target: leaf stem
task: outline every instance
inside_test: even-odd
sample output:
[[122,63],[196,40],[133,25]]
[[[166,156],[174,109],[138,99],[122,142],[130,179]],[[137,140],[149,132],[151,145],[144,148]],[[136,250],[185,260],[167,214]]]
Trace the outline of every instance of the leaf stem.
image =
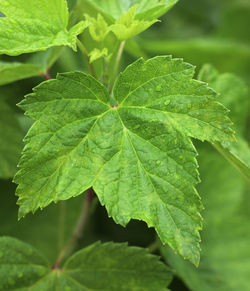
[[121,42],[117,53],[116,59],[114,65],[113,73],[110,81],[109,90],[111,92],[113,88],[114,83],[118,72],[121,60],[121,59],[124,49],[126,42],[125,40]]
[[147,247],[149,253],[153,253],[159,249],[159,244],[157,240],[154,241],[154,242]]
[[90,208],[93,200],[96,196],[95,191],[91,188],[86,191],[86,192],[80,215],[73,231],[70,239],[68,243],[60,252],[53,267],[53,269],[59,269],[62,262],[65,257],[72,251],[82,238],[83,232],[87,224],[88,217],[90,212]]
[[48,70],[44,73],[40,75],[46,80],[48,80],[52,79],[50,73],[49,74],[49,69],[46,69]]
[[90,74],[95,78],[97,78],[93,65],[90,62],[90,60],[87,49],[85,47],[82,42],[78,39],[77,40],[77,45],[80,50],[86,59],[86,60],[88,64]]

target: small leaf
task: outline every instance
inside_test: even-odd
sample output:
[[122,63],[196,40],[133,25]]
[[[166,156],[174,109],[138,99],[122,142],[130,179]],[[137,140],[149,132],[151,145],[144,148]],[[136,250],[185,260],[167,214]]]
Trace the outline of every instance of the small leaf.
[[21,2],[18,0],[0,0],[0,6],[1,12],[7,17],[0,17],[0,54],[15,55],[43,50],[53,46],[59,46],[66,45],[76,50],[76,41],[77,35],[81,33],[85,28],[85,23],[81,22],[77,24],[68,31],[67,29],[68,21],[68,17],[67,2],[64,0],[57,0],[53,1],[49,0],[42,0],[38,1],[28,0]]
[[199,230],[201,226],[200,212],[202,208],[199,197],[194,187],[199,181],[197,169],[196,152],[190,137],[211,141],[234,140],[230,127],[231,122],[227,116],[227,110],[215,100],[215,92],[207,87],[206,84],[192,79],[195,67],[170,57],[157,57],[147,61],[139,60],[128,67],[117,80],[114,91],[114,97],[117,102],[116,106],[109,106],[110,99],[106,88],[93,78],[82,73],[75,72],[58,75],[57,80],[51,80],[43,83],[34,89],[34,93],[27,96],[21,104],[27,115],[36,120],[25,139],[27,143],[20,162],[21,168],[14,180],[19,184],[17,190],[20,218],[29,212],[46,206],[53,201],[63,200],[79,195],[87,189],[93,186],[101,203],[106,206],[109,215],[119,224],[125,225],[132,219],[144,220],[149,227],[154,226],[163,243],[168,243],[173,249],[196,264],[199,260]]
[[15,239],[3,236],[0,240],[0,291],[11,290],[28,290],[37,291],[44,290],[48,291],[61,290],[76,290],[83,291],[87,290],[92,291],[96,290],[111,291],[123,290],[121,291],[142,290],[149,291],[153,290],[166,291],[166,286],[172,281],[172,276],[169,270],[156,256],[148,254],[146,250],[136,247],[129,247],[125,244],[106,243],[104,244],[96,243],[78,252],[68,259],[62,269],[49,269],[45,259],[34,249],[30,246]]
[[89,29],[90,34],[93,39],[99,42],[104,40],[109,32],[110,30],[109,26],[108,25],[104,19],[101,14],[98,14],[97,19],[94,18],[89,16],[90,15],[85,14],[86,21],[86,25]]
[[158,20],[147,21],[135,19],[137,7],[137,5],[134,5],[129,9],[127,13],[123,14],[114,24],[110,26],[110,30],[114,33],[119,40],[126,40],[140,33],[148,28]]
[[1,135],[0,144],[0,178],[9,178],[13,177],[17,170],[16,166],[21,153],[22,147],[22,132],[14,113],[8,105],[2,100],[0,100],[0,137]]
[[96,48],[90,52],[89,55],[90,59],[90,63],[92,63],[97,60],[108,55],[108,51],[107,48],[102,48],[104,49],[100,50]]

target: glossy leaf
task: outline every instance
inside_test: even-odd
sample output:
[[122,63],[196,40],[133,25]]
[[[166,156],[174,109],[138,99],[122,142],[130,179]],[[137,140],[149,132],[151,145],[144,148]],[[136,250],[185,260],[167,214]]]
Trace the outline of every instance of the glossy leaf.
[[39,2],[31,0],[26,0],[25,2],[18,0],[0,0],[0,10],[6,16],[0,18],[0,54],[19,55],[19,54],[45,50],[50,47],[57,46],[69,46],[76,50],[76,41],[77,35],[83,31],[85,27],[85,23],[81,22],[77,24],[69,30],[67,30],[68,20],[67,2],[64,0],[57,0],[53,1],[47,0],[40,0]]
[[27,115],[36,120],[25,139],[27,143],[20,164],[21,168],[14,180],[18,183],[17,193],[20,207],[19,218],[27,213],[45,207],[53,201],[63,200],[79,195],[89,187],[93,186],[102,204],[106,206],[108,213],[118,224],[125,225],[132,219],[142,220],[156,229],[162,241],[196,264],[199,260],[199,230],[201,226],[201,218],[199,213],[201,209],[200,199],[194,187],[199,182],[196,158],[197,154],[190,137],[213,142],[233,139],[230,127],[231,123],[227,116],[227,110],[216,101],[215,93],[203,83],[192,79],[194,72],[194,67],[177,59],[166,57],[157,57],[147,61],[139,60],[127,68],[119,77],[114,88],[114,97],[117,102],[117,106],[109,106],[109,95],[105,88],[93,78],[82,73],[75,72],[58,75],[57,80],[51,80],[43,83],[34,89],[34,93],[27,96],[21,104]]
[[171,281],[172,277],[167,267],[155,256],[148,254],[146,250],[135,247],[129,247],[125,244],[106,243],[104,244],[96,243],[78,252],[68,259],[61,269],[50,269],[45,259],[34,249],[30,246],[15,239],[3,236],[0,240],[0,291],[11,290],[50,291],[58,290],[91,291],[98,290],[115,291],[120,290],[124,291],[137,290],[154,291],[152,290],[167,291],[166,287]]
[[17,170],[17,165],[21,152],[23,146],[22,141],[22,132],[14,113],[8,105],[4,101],[0,99],[0,158],[0,178],[9,178],[13,177]]

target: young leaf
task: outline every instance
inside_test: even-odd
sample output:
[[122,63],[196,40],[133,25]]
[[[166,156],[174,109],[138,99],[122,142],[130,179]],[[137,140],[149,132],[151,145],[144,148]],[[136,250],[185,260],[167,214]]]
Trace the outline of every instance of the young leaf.
[[22,133],[14,113],[10,108],[4,101],[0,99],[0,158],[0,178],[9,178],[13,177],[17,170],[16,166],[21,153],[22,147]]
[[91,37],[95,40],[99,42],[100,41],[104,41],[104,40],[109,32],[110,30],[109,26],[108,25],[104,19],[101,14],[98,14],[97,19],[94,18],[89,16],[90,15],[85,14],[86,22],[86,26],[88,26]]
[[147,21],[135,19],[137,7],[136,5],[130,8],[127,13],[123,14],[114,24],[110,26],[110,30],[114,33],[119,40],[126,40],[130,38],[135,35],[139,34],[140,33],[148,28],[158,20]]
[[167,291],[166,286],[172,281],[172,276],[167,267],[155,256],[148,254],[146,250],[136,247],[129,247],[125,244],[106,243],[104,244],[96,243],[78,252],[70,258],[66,262],[62,269],[49,269],[45,259],[35,250],[31,246],[9,237],[2,237],[0,240],[0,291],[11,290],[49,291],[60,290],[91,291],[98,290],[115,291],[120,290],[124,291],[137,290],[154,291],[152,290]]
[[81,33],[85,27],[85,22],[80,22],[69,30],[67,30],[68,20],[67,0],[39,0],[41,1],[26,0],[25,2],[17,0],[0,0],[0,11],[6,16],[0,18],[0,54],[15,55],[44,50],[50,47],[66,45],[76,50],[76,41],[77,35]]
[[250,102],[248,89],[245,83],[238,77],[232,74],[225,73],[220,75],[213,67],[209,65],[205,65],[202,69],[199,75],[200,79],[207,82],[220,94],[219,97],[220,101],[231,110],[230,115],[235,124],[237,142],[223,141],[222,140],[221,144],[216,143],[215,146],[218,151],[228,159],[250,182],[250,148],[247,142],[243,137],[246,122],[248,115]]
[[53,201],[62,200],[78,195],[90,187],[93,186],[102,204],[106,206],[109,214],[118,224],[125,225],[132,219],[139,219],[154,227],[164,243],[169,243],[171,247],[196,264],[199,260],[199,230],[201,226],[200,210],[201,206],[200,199],[194,187],[199,181],[197,170],[196,151],[191,141],[190,137],[213,142],[233,139],[230,127],[231,123],[227,116],[227,110],[215,100],[215,93],[203,83],[192,79],[195,67],[170,57],[157,57],[147,61],[139,60],[128,67],[119,77],[114,88],[114,97],[117,102],[116,106],[109,106],[109,97],[105,87],[89,76],[79,72],[59,74],[56,80],[51,80],[43,83],[34,89],[34,93],[27,96],[21,104],[27,115],[36,120],[26,137],[26,145],[20,163],[21,168],[14,180],[19,184],[17,191],[20,217],[31,211],[36,211],[39,207],[43,208]]
[[109,1],[95,0],[86,0],[86,2],[90,4],[93,9],[101,13],[106,17],[113,23],[129,10],[132,6],[137,5],[137,10],[136,19],[144,20],[147,21],[151,21],[161,16],[174,6],[178,0],[135,0],[131,1],[127,0],[113,0]]
[[214,150],[211,148],[200,150],[200,169],[202,180],[203,181],[199,186],[200,193],[204,194],[202,197],[205,205],[204,218],[204,230],[202,231],[201,256],[201,261],[198,269],[174,254],[170,249],[163,247],[163,254],[166,259],[189,288],[194,291],[208,291],[249,290],[250,258],[250,237],[249,226],[250,222],[249,207],[250,203],[249,189],[246,185],[243,179],[235,169]]
[[100,50],[96,48],[92,50],[89,54],[90,59],[90,63],[92,63],[97,60],[103,57],[107,57],[108,56],[108,52],[107,48],[102,48],[104,49]]

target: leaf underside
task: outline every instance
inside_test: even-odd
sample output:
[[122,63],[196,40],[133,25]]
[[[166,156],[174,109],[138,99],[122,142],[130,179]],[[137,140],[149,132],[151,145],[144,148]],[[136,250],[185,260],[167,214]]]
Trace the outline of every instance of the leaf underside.
[[5,17],[0,17],[0,54],[15,55],[43,50],[53,46],[69,46],[76,50],[76,36],[81,33],[85,27],[83,21],[77,24],[68,31],[67,28],[69,14],[68,16],[67,2],[64,0],[42,0],[38,1],[28,0],[24,1],[18,0],[0,0],[0,11]]
[[66,261],[62,269],[55,269],[51,270],[46,260],[34,249],[29,245],[15,239],[3,236],[0,240],[0,291],[12,290],[25,291],[23,290],[36,291],[53,291],[58,290],[73,291],[90,291],[94,290],[115,291],[119,290],[124,291],[138,290],[153,291],[153,290],[166,291],[166,286],[172,281],[172,275],[166,266],[160,261],[158,257],[148,254],[146,250],[136,247],[129,247],[125,244],[106,243],[104,244],[96,243],[76,253]]
[[231,123],[227,116],[227,110],[215,100],[215,91],[208,88],[206,84],[192,79],[194,72],[193,66],[167,56],[154,58],[145,62],[141,59],[129,66],[117,79],[113,93],[118,106],[109,106],[110,98],[105,87],[90,76],[79,72],[59,74],[56,80],[50,80],[39,85],[21,104],[27,115],[36,121],[26,136],[26,145],[19,165],[21,168],[14,180],[19,184],[17,190],[20,218],[31,211],[45,207],[53,201],[63,200],[79,195],[88,188],[93,187],[102,205],[106,206],[109,215],[118,223],[125,226],[132,219],[142,220],[155,228],[163,243],[167,243],[176,251],[197,265],[199,261],[199,231],[201,227],[200,211],[202,207],[199,196],[194,187],[199,181],[197,169],[196,152],[190,137],[213,142],[233,139],[230,127]]

